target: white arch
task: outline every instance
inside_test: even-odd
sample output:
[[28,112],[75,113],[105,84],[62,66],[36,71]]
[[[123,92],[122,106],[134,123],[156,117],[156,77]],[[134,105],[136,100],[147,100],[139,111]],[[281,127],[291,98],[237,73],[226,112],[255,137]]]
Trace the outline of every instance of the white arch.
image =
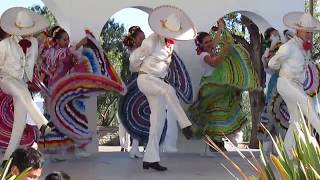
[[260,15],[253,12],[247,11],[236,11],[236,12],[241,14],[247,17],[253,21],[258,27],[260,31],[260,32],[264,32],[267,28],[272,27],[271,23],[266,20],[265,18]]
[[134,6],[131,8],[136,8],[141,10],[149,14],[152,12],[153,8],[148,7],[144,6]]

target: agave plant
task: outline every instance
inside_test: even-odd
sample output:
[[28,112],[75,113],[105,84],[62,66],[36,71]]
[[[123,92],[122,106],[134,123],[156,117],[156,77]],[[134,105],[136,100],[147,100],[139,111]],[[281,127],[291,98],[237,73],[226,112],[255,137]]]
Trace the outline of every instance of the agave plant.
[[26,174],[31,170],[31,166],[30,168],[28,168],[22,172],[19,176],[15,176],[13,175],[9,172],[9,168],[12,162],[12,158],[10,158],[6,163],[4,168],[0,170],[0,180],[22,180],[23,177],[27,175]]
[[[242,157],[246,159],[253,169],[256,172],[257,176],[249,176],[242,170],[238,164],[231,159],[222,151],[219,148],[210,138],[209,136],[205,136],[205,142],[210,146],[215,149],[227,159],[235,168],[240,174],[243,179],[248,180],[258,179],[265,180],[276,180],[276,173],[278,173],[282,180],[320,180],[320,148],[318,143],[315,137],[311,132],[311,127],[307,125],[304,117],[301,112],[301,121],[295,122],[296,128],[294,133],[295,146],[289,155],[288,152],[284,147],[284,143],[281,137],[273,138],[268,130],[262,125],[270,136],[274,145],[277,155],[271,154],[269,158],[264,151],[260,143],[260,157],[261,161],[258,161],[251,152],[251,157],[250,159],[246,157],[239,151],[238,152]],[[274,168],[271,167],[273,163]],[[272,163],[271,165],[270,160]]]

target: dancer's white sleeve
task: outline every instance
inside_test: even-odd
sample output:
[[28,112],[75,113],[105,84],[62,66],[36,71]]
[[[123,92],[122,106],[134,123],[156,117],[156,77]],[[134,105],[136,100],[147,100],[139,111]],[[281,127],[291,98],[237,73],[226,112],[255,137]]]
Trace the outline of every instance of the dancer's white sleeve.
[[130,61],[130,71],[134,72],[138,72],[142,63],[144,59],[152,53],[155,46],[155,44],[158,40],[158,35],[156,34],[152,34],[142,42],[141,46],[132,52],[129,59]]
[[4,65],[5,61],[5,53],[6,47],[4,41],[1,42],[0,40],[0,73],[1,75],[1,71]]
[[288,55],[288,51],[289,53],[287,46],[283,45],[282,45],[277,52],[269,61],[268,66],[269,68],[277,70],[280,69],[281,65],[286,58],[287,60]]

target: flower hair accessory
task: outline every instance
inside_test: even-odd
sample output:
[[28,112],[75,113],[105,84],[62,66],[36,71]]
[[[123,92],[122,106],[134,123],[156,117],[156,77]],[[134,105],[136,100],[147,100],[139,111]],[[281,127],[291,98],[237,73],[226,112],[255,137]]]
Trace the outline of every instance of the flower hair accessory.
[[54,38],[57,34],[59,31],[64,30],[60,27],[58,27],[58,28],[54,30],[52,34],[52,38]]

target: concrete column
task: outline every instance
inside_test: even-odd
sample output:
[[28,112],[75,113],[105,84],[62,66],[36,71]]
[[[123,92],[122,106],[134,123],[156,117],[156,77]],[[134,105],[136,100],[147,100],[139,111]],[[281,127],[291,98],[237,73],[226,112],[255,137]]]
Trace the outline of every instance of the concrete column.
[[93,154],[93,153],[97,153],[98,151],[97,125],[97,104],[97,97],[96,96],[89,98],[86,102],[86,112],[88,120],[88,127],[91,132],[93,132],[92,141],[91,143],[86,146],[86,151]]

